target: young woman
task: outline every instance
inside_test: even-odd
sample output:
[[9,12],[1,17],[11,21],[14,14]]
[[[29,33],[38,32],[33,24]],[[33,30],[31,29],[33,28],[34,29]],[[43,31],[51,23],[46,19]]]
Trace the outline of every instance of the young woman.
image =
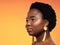
[[56,16],[55,12],[51,6],[47,4],[39,2],[34,2],[36,3],[32,3],[26,18],[26,28],[29,35],[36,37],[36,41],[31,44],[34,45],[56,45],[53,41],[50,35],[50,33],[52,30],[56,25]]

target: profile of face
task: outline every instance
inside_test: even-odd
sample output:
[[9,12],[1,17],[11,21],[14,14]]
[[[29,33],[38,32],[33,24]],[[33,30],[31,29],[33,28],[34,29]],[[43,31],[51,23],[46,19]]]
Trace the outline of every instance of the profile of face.
[[29,10],[29,11],[26,18],[26,27],[28,34],[32,36],[36,36],[38,34],[42,32],[45,25],[48,25],[46,20],[44,18],[43,20],[43,15],[42,14],[39,10],[35,9],[33,9]]

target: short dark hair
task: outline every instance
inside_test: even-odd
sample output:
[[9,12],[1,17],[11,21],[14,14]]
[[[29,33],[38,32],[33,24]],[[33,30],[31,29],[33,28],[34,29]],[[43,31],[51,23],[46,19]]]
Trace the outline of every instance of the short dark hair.
[[56,26],[56,14],[53,8],[48,4],[47,4],[40,2],[35,2],[31,4],[30,9],[30,10],[33,9],[38,9],[41,13],[42,11],[43,17],[43,18],[48,20],[49,21],[48,28],[51,33],[52,29]]

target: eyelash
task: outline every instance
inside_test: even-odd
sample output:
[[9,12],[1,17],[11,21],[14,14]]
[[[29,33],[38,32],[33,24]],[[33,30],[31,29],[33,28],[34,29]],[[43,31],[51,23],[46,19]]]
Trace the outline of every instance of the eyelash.
[[26,22],[28,22],[28,19],[26,19]]
[[[35,21],[37,19],[33,19],[32,17],[31,21]],[[29,19],[26,19],[26,21],[27,23]]]
[[36,19],[31,19],[33,21]]

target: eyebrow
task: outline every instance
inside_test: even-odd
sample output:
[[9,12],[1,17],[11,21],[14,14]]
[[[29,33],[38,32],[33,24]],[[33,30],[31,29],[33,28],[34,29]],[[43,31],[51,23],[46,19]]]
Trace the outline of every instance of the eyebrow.
[[[36,16],[30,16],[29,18],[34,18]],[[27,16],[26,19],[28,19],[28,18]]]

